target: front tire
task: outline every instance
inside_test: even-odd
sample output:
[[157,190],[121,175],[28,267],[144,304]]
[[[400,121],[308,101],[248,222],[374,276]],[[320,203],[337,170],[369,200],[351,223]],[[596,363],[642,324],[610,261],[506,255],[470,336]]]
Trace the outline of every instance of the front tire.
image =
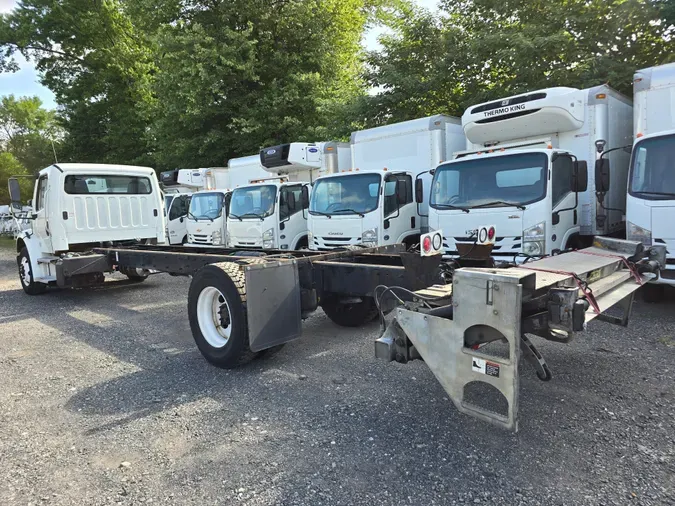
[[19,276],[22,287],[25,293],[29,295],[39,295],[46,292],[48,285],[43,283],[35,282],[29,254],[27,248],[23,247],[17,257],[17,261],[19,272]]
[[256,358],[257,354],[250,349],[246,308],[246,291],[244,266],[229,262],[206,265],[195,274],[189,288],[188,299],[188,316],[193,337],[198,348],[208,362],[218,367],[228,369],[243,365]]
[[335,323],[340,326],[347,327],[358,327],[370,322],[378,316],[378,310],[372,297],[362,297],[362,302],[350,302],[346,303],[340,302],[339,297],[331,295],[326,297],[321,303],[322,308],[327,316]]

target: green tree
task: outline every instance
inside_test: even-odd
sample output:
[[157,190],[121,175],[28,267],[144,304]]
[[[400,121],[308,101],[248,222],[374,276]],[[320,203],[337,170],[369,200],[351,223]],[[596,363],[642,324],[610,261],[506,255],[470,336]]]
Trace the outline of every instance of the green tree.
[[[5,203],[9,200],[7,186],[7,179],[14,175],[28,176],[54,162],[54,153],[60,151],[63,132],[57,122],[54,111],[44,109],[39,98],[35,97],[22,97],[17,99],[12,95],[0,98],[0,203]],[[30,177],[19,178],[24,199],[31,199],[33,181]]]
[[158,157],[162,165],[193,166],[222,165],[230,157],[252,154],[265,145],[298,140],[320,140],[337,132],[344,133],[348,107],[365,90],[361,76],[360,40],[371,11],[381,3],[361,0],[289,0],[274,2],[263,0],[231,0],[227,2],[203,3],[201,9],[187,9],[189,2],[183,2],[179,19],[161,27],[157,41],[156,119],[152,131],[158,147]]
[[125,9],[127,3],[120,0],[20,0],[14,10],[0,18],[0,70],[11,71],[16,69],[15,53],[19,52],[35,63],[45,85],[55,93],[63,125],[67,131],[66,148],[67,158],[76,161],[131,163],[149,163],[152,159],[151,144],[146,134],[151,100],[150,85],[155,70],[147,35],[136,29]]
[[390,25],[394,34],[382,38],[383,50],[369,56],[371,71],[368,81],[382,90],[368,101],[380,121],[410,118],[421,115],[441,112],[459,115],[471,104],[536,89],[557,86],[584,87],[606,83],[630,97],[633,72],[637,69],[667,62],[675,57],[670,49],[672,34],[672,1],[633,0],[442,0],[441,15],[432,15],[416,9],[402,10]]

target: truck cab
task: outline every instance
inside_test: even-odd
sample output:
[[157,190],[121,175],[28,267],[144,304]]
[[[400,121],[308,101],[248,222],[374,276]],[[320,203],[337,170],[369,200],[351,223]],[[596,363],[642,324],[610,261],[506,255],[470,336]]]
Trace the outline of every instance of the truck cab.
[[349,172],[323,177],[317,180],[312,188],[309,209],[311,223],[309,239],[310,250],[326,250],[345,246],[360,245],[372,247],[377,245],[392,244],[410,241],[419,235],[420,223],[413,197],[413,188],[414,174],[405,172],[369,171]]
[[228,190],[204,190],[192,194],[187,215],[187,241],[189,245],[221,247],[225,245],[227,226],[227,212],[232,192]]
[[[26,293],[41,293],[50,285],[69,286],[74,281],[80,284],[102,280],[107,268],[91,271],[91,267],[78,269],[76,275],[68,276],[67,261],[85,257],[91,248],[106,244],[120,245],[142,243],[161,243],[165,241],[164,201],[155,172],[152,168],[117,165],[67,163],[51,165],[38,173],[33,194],[34,207],[28,217],[31,227],[18,235],[16,244],[21,282]],[[16,180],[10,180],[11,206],[16,215],[21,208],[21,199]],[[144,278],[145,273],[126,273],[129,277]]]
[[435,168],[429,196],[429,229],[443,231],[443,248],[446,256],[458,256],[462,248],[476,243],[476,231],[481,227],[494,226],[496,232],[492,255],[510,261],[550,254],[554,251],[587,246],[595,235],[621,235],[624,225],[625,193],[620,189],[596,188],[595,181],[588,181],[588,165],[602,158],[612,162],[612,177],[618,181],[627,180],[628,154],[620,148],[629,142],[632,107],[630,101],[605,85],[585,90],[569,88],[550,88],[469,107],[462,117],[462,125],[467,138],[467,150],[455,153],[454,159]]
[[650,284],[645,292],[646,297],[655,300],[660,298],[662,285],[675,286],[675,203],[675,171],[673,165],[673,157],[675,153],[675,63],[637,71],[634,77],[634,137],[628,184],[626,230],[627,239],[641,242],[648,246],[662,244],[667,246],[667,256],[665,269],[661,270],[659,277]]
[[413,199],[413,190],[417,180],[431,182],[430,171],[448,158],[449,154],[464,147],[465,139],[459,119],[442,115],[437,115],[355,132],[351,136],[351,167],[340,170],[339,174],[328,174],[317,179],[313,186],[308,219],[310,249],[323,250],[358,245],[373,247],[401,243],[411,245],[419,241],[420,234],[427,229],[428,198],[417,202]]
[[306,213],[302,206],[302,194],[303,182],[289,182],[284,178],[255,180],[249,185],[241,186],[233,191],[229,206],[229,212],[227,222],[227,243],[229,247],[236,248],[285,249],[294,250],[307,248],[307,220]]

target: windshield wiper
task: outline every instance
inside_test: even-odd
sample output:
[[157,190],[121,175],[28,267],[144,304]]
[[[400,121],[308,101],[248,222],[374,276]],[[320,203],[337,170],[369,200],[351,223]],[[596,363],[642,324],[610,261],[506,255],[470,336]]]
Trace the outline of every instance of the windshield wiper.
[[256,213],[250,212],[248,213],[246,213],[242,214],[240,220],[244,217],[248,217],[251,216],[259,218],[262,221],[264,221],[264,217],[261,215]]
[[232,213],[231,213],[227,216],[232,217],[238,219],[240,220],[238,221],[242,221],[242,217]]
[[670,196],[675,197],[675,193],[667,192],[663,192],[643,191],[636,191],[635,193],[647,195],[666,196]]
[[463,207],[451,205],[452,204],[434,204],[437,208],[444,209],[449,209],[460,210],[466,213],[470,213],[469,209]]
[[520,204],[511,202],[501,201],[491,201],[493,202],[489,202],[472,206],[468,206],[469,209],[472,209],[486,207],[499,204],[507,206],[511,206],[515,207],[520,210],[524,210],[527,208],[526,207]]
[[197,219],[189,210],[187,213],[187,217],[190,218],[191,218],[196,221],[197,221]]
[[330,219],[332,218],[331,214],[325,212],[319,211],[314,211],[310,210],[309,213],[313,215],[321,215],[326,216]]
[[342,208],[344,209],[340,209],[333,211],[333,214],[343,212],[348,212],[353,214],[357,214],[361,217],[363,217],[366,215],[363,213],[350,208]]

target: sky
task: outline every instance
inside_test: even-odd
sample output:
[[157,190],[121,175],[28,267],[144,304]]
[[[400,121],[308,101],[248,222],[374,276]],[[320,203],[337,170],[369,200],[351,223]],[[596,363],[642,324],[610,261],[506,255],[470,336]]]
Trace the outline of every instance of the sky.
[[[6,73],[0,74],[0,96],[11,94],[18,96],[32,96],[36,95],[42,100],[43,104],[46,108],[55,108],[56,106],[53,93],[45,87],[40,84],[38,75],[33,64],[25,60],[20,54],[15,57],[20,66],[20,70],[15,73]],[[377,38],[383,31],[381,28],[373,28],[364,36],[364,46],[368,49],[375,49],[378,47]],[[0,0],[0,13],[10,12],[16,4],[18,0]],[[414,0],[421,6],[433,10],[437,9],[438,0]]]

